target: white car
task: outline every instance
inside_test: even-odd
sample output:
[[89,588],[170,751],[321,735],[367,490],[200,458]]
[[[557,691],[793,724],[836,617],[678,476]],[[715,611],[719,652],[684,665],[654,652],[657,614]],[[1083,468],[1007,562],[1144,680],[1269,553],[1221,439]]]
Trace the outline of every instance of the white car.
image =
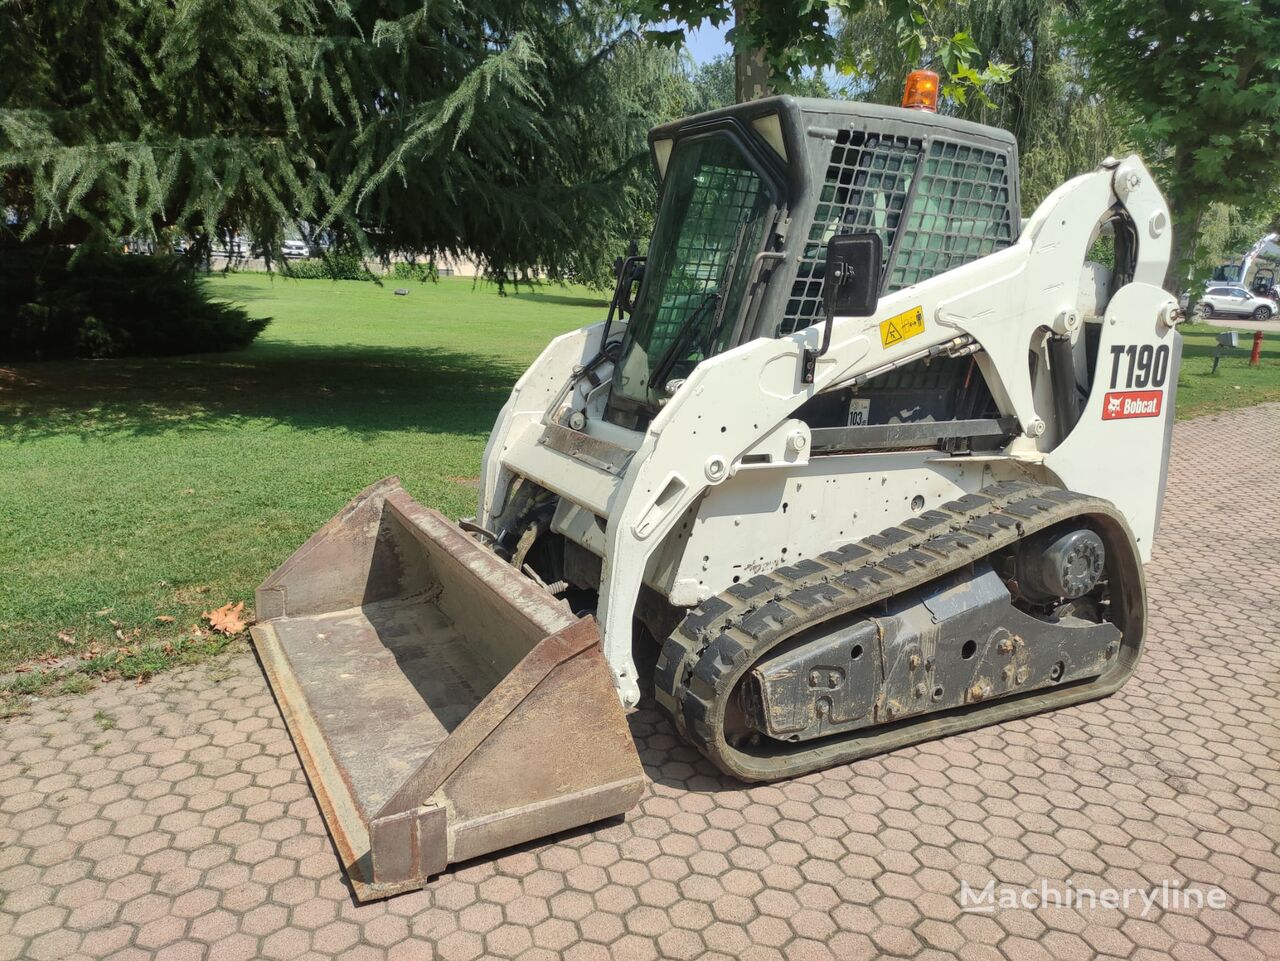
[[1268,298],[1256,295],[1239,285],[1210,285],[1199,302],[1199,310],[1205,318],[1219,317],[1251,317],[1258,320],[1268,320],[1275,314],[1276,304]]
[[305,241],[298,239],[289,239],[282,242],[281,250],[282,256],[287,259],[305,258],[309,256],[309,247]]

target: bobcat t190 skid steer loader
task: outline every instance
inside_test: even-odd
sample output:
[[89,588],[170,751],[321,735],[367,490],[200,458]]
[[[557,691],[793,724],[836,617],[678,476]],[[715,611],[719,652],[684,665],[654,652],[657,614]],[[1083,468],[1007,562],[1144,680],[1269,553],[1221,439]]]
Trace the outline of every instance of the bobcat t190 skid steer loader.
[[[1008,133],[916,109],[774,97],[656,127],[649,140],[662,195],[647,259],[625,262],[610,319],[555,339],[517,382],[486,447],[476,517],[456,524],[414,502],[393,477],[367,489],[264,582],[257,595],[256,646],[359,897],[378,897],[414,886],[451,863],[626,811],[639,799],[644,779],[624,715],[648,686],[678,732],[724,772],[747,781],[784,778],[928,739],[1113,693],[1135,669],[1146,623],[1143,573],[1160,512],[1180,354],[1177,303],[1160,287],[1170,252],[1170,213],[1140,159],[1111,160],[1060,187],[1022,222],[1015,141]],[[1099,236],[1113,252],[1113,267],[1089,259]]]

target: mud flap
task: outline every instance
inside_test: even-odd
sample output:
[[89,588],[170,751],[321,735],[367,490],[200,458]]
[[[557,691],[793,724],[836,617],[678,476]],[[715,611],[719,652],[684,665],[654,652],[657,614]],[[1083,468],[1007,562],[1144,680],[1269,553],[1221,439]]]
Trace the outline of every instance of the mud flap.
[[414,501],[393,477],[365,489],[258,588],[254,644],[358,900],[371,900],[417,887],[447,865],[622,813],[639,802],[644,774],[603,656],[594,619],[578,619],[556,598],[480,545],[439,514]]

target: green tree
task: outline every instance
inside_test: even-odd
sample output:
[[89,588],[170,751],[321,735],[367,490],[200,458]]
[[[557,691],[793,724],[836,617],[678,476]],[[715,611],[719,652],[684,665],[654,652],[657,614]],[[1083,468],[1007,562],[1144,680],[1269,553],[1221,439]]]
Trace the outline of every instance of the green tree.
[[1171,205],[1174,222],[1174,256],[1165,284],[1173,291],[1183,284],[1197,255],[1199,228],[1212,203],[1240,206],[1251,217],[1261,208],[1276,215],[1274,185],[1280,176],[1280,5],[1273,0],[1092,0],[1079,0],[1081,14],[1073,38],[1087,64],[1089,86],[1138,118],[1131,135],[1155,169]]
[[[735,57],[731,54],[723,54],[695,68],[690,78],[693,99],[691,106],[698,112],[731,105],[737,102],[735,86]],[[811,71],[781,85],[780,91],[801,97],[830,98],[839,96],[829,85],[820,72]]]
[[300,220],[327,228],[366,253],[421,252],[473,255],[499,277],[535,268],[555,277],[599,274],[614,245],[604,241],[627,233],[651,192],[644,132],[679,106],[686,84],[673,54],[646,43],[605,0],[560,4],[520,0],[379,0],[178,0],[144,3],[110,0],[0,0],[0,203],[18,223],[9,232],[27,241],[111,246],[121,236],[244,230],[269,250]]
[[[979,96],[962,87],[941,103],[941,111],[1013,132],[1019,144],[1023,208],[1028,214],[1057,186],[1074,176],[1092,169],[1105,157],[1131,149],[1131,116],[1122,108],[1085,89],[1085,68],[1069,37],[1070,0],[962,0],[934,11],[931,31],[936,35],[964,35],[976,48],[1009,68],[1006,83],[984,85]],[[907,55],[899,44],[897,27],[882,8],[869,8],[843,25],[839,40],[849,57],[860,59],[870,68],[857,88],[859,95],[878,102],[895,102],[908,72],[921,64],[921,57]],[[924,64],[945,72],[944,50],[937,47],[923,52]]]
[[[840,42],[840,25],[864,13],[878,14],[892,25],[895,47],[910,61],[922,60],[930,50],[940,51],[951,95],[976,92],[1007,79],[1007,68],[998,62],[982,62],[982,55],[965,30],[943,35],[934,28],[938,13],[947,9],[948,0],[636,0],[640,17],[652,25],[649,36],[677,47],[683,40],[685,28],[708,23],[718,26],[733,21],[727,35],[736,52],[736,100],[752,99],[801,80],[807,69],[836,66],[849,75],[868,76],[875,73],[876,64]],[[672,29],[656,26],[673,21],[678,25]]]

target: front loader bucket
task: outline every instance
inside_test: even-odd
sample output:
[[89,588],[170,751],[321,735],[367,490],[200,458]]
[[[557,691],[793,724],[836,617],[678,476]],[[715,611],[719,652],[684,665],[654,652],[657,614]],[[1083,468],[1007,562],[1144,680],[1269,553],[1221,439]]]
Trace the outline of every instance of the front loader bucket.
[[258,588],[254,644],[358,899],[368,900],[415,888],[446,865],[628,811],[638,801],[644,784],[642,769],[591,618],[577,619],[563,604],[434,511],[423,508],[391,477],[365,490],[282,565]]

